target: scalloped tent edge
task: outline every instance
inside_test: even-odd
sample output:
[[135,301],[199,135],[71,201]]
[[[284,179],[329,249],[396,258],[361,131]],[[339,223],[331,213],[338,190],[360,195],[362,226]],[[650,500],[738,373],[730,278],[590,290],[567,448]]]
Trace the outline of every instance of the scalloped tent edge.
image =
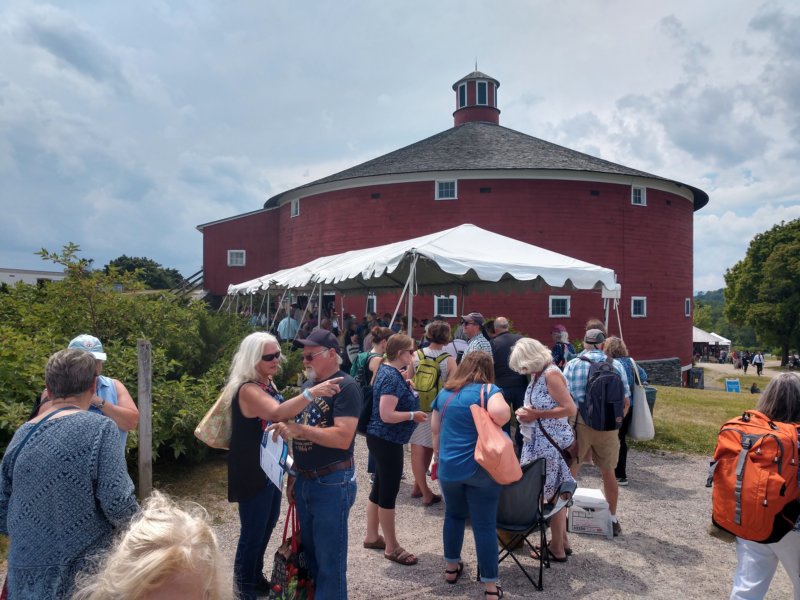
[[437,233],[375,247],[351,251],[315,259],[304,264],[229,286],[228,295],[252,294],[268,290],[305,289],[318,285],[343,293],[371,293],[411,285],[414,293],[420,290],[436,293],[443,293],[455,290],[468,291],[511,291],[525,289],[540,289],[545,286],[572,289],[604,289],[612,294],[620,289],[613,270],[554,252],[468,224],[464,224]]

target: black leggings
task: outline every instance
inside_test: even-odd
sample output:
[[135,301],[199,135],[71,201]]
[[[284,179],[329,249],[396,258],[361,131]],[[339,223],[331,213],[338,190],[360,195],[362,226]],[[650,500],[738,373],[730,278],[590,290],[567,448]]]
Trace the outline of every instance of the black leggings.
[[628,447],[626,437],[632,421],[632,412],[633,406],[631,406],[627,414],[624,418],[622,425],[618,432],[620,443],[618,462],[615,471],[615,476],[618,478],[627,478],[627,474],[626,472]]
[[369,496],[369,500],[384,509],[394,509],[402,475],[404,459],[403,452],[403,445],[385,440],[381,438],[368,434],[366,438],[368,448],[376,464],[375,478]]

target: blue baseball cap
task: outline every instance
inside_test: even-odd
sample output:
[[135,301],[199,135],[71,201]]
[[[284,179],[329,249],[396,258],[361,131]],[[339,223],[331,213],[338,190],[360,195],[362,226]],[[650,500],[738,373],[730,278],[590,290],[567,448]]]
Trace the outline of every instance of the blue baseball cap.
[[107,360],[107,356],[99,339],[93,336],[86,334],[81,334],[69,342],[68,349],[77,349],[86,351],[92,353],[97,360],[103,361]]

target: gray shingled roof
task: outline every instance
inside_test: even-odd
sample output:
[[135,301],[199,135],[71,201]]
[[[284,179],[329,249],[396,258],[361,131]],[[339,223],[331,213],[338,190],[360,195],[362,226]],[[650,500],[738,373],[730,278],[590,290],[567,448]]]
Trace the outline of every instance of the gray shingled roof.
[[498,80],[486,74],[476,70],[466,75],[453,84],[452,88],[455,90],[459,84],[465,81],[476,79],[481,79],[488,80],[494,82],[497,87],[501,86],[500,85]]
[[[440,171],[497,170],[531,169],[542,170],[564,170],[591,173],[612,174],[674,181],[575,151],[495,124],[480,122],[470,122],[446,130],[433,136],[348,169],[273,196],[265,204],[265,208],[276,205],[284,194],[321,184],[367,177]],[[708,195],[700,189],[682,184],[693,192],[695,210],[702,208],[708,201]]]

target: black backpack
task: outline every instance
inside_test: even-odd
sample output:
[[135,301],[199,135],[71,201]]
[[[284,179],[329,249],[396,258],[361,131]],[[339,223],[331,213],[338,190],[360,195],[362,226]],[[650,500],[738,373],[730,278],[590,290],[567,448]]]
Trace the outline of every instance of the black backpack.
[[585,398],[579,409],[582,419],[590,428],[601,431],[611,431],[621,428],[624,416],[624,401],[625,395],[623,382],[613,363],[613,359],[609,357],[604,360],[594,362],[583,356],[579,356],[580,360],[590,363],[587,381]]

